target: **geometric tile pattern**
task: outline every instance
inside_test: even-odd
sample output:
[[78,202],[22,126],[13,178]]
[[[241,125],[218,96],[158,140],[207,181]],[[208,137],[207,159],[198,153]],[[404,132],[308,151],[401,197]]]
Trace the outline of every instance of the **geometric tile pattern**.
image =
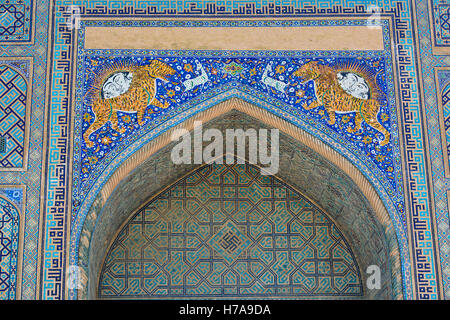
[[450,177],[450,165],[449,167],[450,159],[450,69],[447,67],[434,67],[435,75],[435,81],[437,97],[438,115],[439,123],[438,123],[441,135],[442,152],[443,160],[442,162],[444,166],[443,171],[443,176]]
[[3,0],[0,6],[0,42],[15,43],[25,43],[32,40],[32,32],[33,0]]
[[0,196],[0,300],[6,300],[15,299],[16,293],[17,265],[19,234],[19,213],[15,207],[8,201],[4,198]]
[[450,40],[450,4],[446,4],[448,5],[439,5],[439,26],[441,31],[440,35],[443,40]]
[[7,141],[5,137],[0,137],[0,153],[5,153],[6,151],[6,147]]
[[445,132],[445,147],[446,153],[444,156],[448,157],[450,161],[450,84],[446,86],[442,92],[441,100],[442,102],[442,107],[444,126],[443,125]]
[[[37,272],[38,268],[38,253],[40,246],[40,220],[42,215],[39,209],[40,203],[41,185],[40,180],[43,164],[43,150],[45,107],[46,101],[45,96],[47,84],[45,80],[47,68],[48,27],[50,18],[50,1],[46,0],[40,1],[38,6],[36,0],[0,0],[1,9],[0,18],[0,27],[11,26],[12,21],[6,24],[6,18],[9,22],[13,14],[16,21],[16,27],[13,34],[6,34],[12,29],[6,30],[2,29],[0,37],[0,65],[7,64],[22,74],[27,81],[27,92],[29,100],[27,104],[25,137],[24,156],[23,165],[19,168],[6,168],[0,165],[0,185],[18,184],[27,185],[26,208],[22,213],[27,216],[23,218],[24,237],[23,255],[19,268],[21,280],[17,283],[22,288],[17,288],[17,298],[26,299],[34,299],[39,289]],[[18,19],[22,19],[23,27],[19,26]],[[39,21],[38,25],[34,21]],[[36,59],[36,63],[31,62]]]
[[435,79],[437,88],[442,91],[450,81],[450,71],[448,67],[437,67],[439,68],[435,68],[436,72]]
[[108,253],[100,277],[99,298],[223,297],[362,296],[362,286],[358,266],[350,248],[340,231],[326,214],[297,192],[273,176],[262,176],[259,169],[251,165],[224,165],[212,164],[198,169],[173,185],[150,202],[132,217],[119,233]]
[[23,166],[24,156],[25,124],[27,96],[27,84],[23,76],[9,66],[1,65],[0,68],[0,136],[6,139],[6,151],[0,154],[0,168],[20,168]]
[[434,39],[436,46],[450,46],[450,2],[443,0],[432,0],[432,11],[434,27]]

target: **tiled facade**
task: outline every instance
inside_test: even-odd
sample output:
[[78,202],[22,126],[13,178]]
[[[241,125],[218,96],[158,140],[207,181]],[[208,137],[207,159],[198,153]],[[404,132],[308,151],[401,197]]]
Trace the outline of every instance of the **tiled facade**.
[[[102,232],[105,211],[114,199],[114,187],[126,181],[137,186],[141,177],[135,177],[129,163],[146,172],[142,165],[166,144],[164,138],[175,127],[190,123],[193,118],[218,112],[214,106],[236,100],[254,107],[242,107],[244,113],[263,117],[268,125],[280,121],[280,131],[299,130],[298,140],[309,148],[304,154],[328,150],[329,160],[359,187],[375,213],[373,218],[387,236],[379,246],[398,259],[385,264],[392,277],[392,297],[408,299],[448,299],[450,295],[449,165],[450,71],[450,3],[441,0],[355,1],[206,1],[56,1],[8,0],[0,5],[0,200],[2,243],[0,254],[0,299],[73,299],[91,297],[127,297],[233,296],[308,296],[335,295],[364,297],[366,275],[352,241],[346,237],[347,227],[359,219],[336,221],[328,220],[336,206],[339,181],[330,179],[327,191],[310,202],[291,187],[296,181],[282,182],[277,176],[269,178],[281,191],[310,206],[327,228],[317,245],[307,244],[314,252],[341,245],[339,257],[353,276],[344,287],[338,271],[334,272],[334,256],[320,264],[316,255],[305,255],[297,262],[293,257],[292,236],[305,235],[286,220],[298,218],[287,209],[276,219],[274,211],[262,214],[272,227],[265,240],[254,238],[251,220],[240,220],[230,214],[216,224],[204,221],[183,206],[177,213],[139,207],[155,205],[156,198],[176,203],[176,186],[182,185],[182,202],[191,190],[181,171],[168,162],[153,164],[156,174],[150,194],[122,217],[116,238],[104,236],[112,244],[104,264],[89,256]],[[286,32],[325,28],[373,28],[372,19],[380,31],[380,49],[311,49],[306,45],[293,50],[255,49],[251,50],[219,49],[210,50],[134,48],[123,47],[89,48],[89,29],[100,33],[112,27],[125,30],[144,28],[149,32],[163,27],[173,30],[205,27],[217,29],[260,28],[285,28]],[[136,245],[154,248],[155,237],[132,243],[131,237],[136,229],[160,223],[159,254],[174,256],[158,264],[140,252],[138,267],[119,248],[130,255]],[[357,100],[337,94],[329,79],[356,73],[364,80],[370,94]],[[191,248],[189,227],[202,228],[209,227],[202,242],[194,247],[205,254],[205,267],[193,268],[187,253]],[[71,286],[72,271],[80,269],[82,281],[95,282],[90,269],[103,269],[98,295]],[[113,74],[132,84],[111,100],[104,88]],[[261,273],[250,268],[257,247],[263,257],[268,243],[273,242],[273,264],[260,258]],[[225,180],[216,188],[204,185],[203,192],[220,192],[220,198],[198,193],[196,199],[214,198],[225,208]],[[263,187],[257,182],[239,203],[237,212],[242,215],[244,203],[258,206],[250,197]],[[222,279],[213,286],[214,277],[206,265],[217,261],[223,268]],[[286,147],[281,154],[282,163],[303,163]],[[209,207],[203,218],[213,220],[218,211]],[[238,167],[230,168],[236,178],[246,176]],[[251,273],[245,286],[240,286],[244,270]],[[295,287],[296,275],[302,274],[303,285]],[[277,273],[287,264],[293,267],[282,275]],[[319,178],[310,174],[311,182],[320,185]],[[290,200],[286,196],[279,204],[287,207]],[[302,179],[300,168],[295,173],[289,176]],[[308,260],[315,271],[309,279]],[[154,210],[158,211],[158,220],[153,220]],[[328,172],[326,164],[320,170]]]

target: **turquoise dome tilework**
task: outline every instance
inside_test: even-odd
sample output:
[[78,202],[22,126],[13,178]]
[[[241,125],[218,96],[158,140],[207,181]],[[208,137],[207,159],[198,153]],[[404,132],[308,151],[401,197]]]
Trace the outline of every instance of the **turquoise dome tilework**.
[[157,196],[131,218],[119,232],[107,254],[100,278],[99,298],[230,297],[264,297],[359,296],[363,296],[359,268],[351,249],[337,227],[323,211],[297,192],[273,176],[261,176],[258,168],[250,165],[214,165],[205,166],[188,175]]

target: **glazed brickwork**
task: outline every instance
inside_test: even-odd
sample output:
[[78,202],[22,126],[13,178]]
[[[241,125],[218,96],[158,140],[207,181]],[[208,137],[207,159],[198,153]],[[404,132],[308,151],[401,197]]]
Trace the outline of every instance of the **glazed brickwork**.
[[[393,296],[408,299],[442,299],[450,297],[450,243],[449,218],[448,91],[447,75],[450,34],[449,2],[433,0],[364,1],[322,1],[296,2],[248,0],[236,2],[208,1],[161,2],[141,1],[57,1],[5,0],[0,6],[0,187],[22,189],[22,199],[13,220],[8,220],[10,209],[2,210],[6,247],[0,272],[5,275],[1,287],[0,297],[31,299],[73,299],[87,297],[84,292],[70,289],[67,284],[69,266],[81,266],[90,280],[89,265],[81,265],[89,254],[89,245],[105,231],[92,229],[98,219],[102,221],[111,187],[126,181],[125,164],[139,157],[170,130],[222,102],[239,99],[304,132],[319,142],[332,150],[337,167],[352,166],[363,178],[355,182],[361,190],[370,186],[379,202],[373,212],[383,207],[386,215],[377,220],[387,236],[382,246],[399,259],[385,262],[397,285],[391,285]],[[85,28],[146,28],[154,31],[157,27],[190,28],[205,26],[217,28],[252,27],[288,28],[374,26],[372,21],[381,28],[383,48],[379,50],[312,50],[306,46],[293,50],[183,50],[106,48],[90,49],[85,47]],[[131,83],[134,91],[110,104],[102,87],[114,72],[121,72],[124,79],[132,73],[146,85],[140,91]],[[370,89],[359,95],[360,102],[341,93],[336,81],[350,73],[359,75]],[[328,215],[334,195],[326,194],[319,200]],[[142,74],[144,69],[158,78],[152,87]],[[175,174],[160,182],[162,187],[171,185],[180,177]],[[133,101],[133,107],[124,110],[122,101]],[[357,249],[348,238],[350,249],[358,256]],[[343,234],[347,233],[344,223],[337,221]],[[160,190],[156,187],[141,204]],[[164,68],[151,66],[154,61],[164,64]],[[155,165],[160,171],[172,167]],[[281,158],[289,159],[289,153],[284,153]],[[104,236],[111,244],[114,238]]]

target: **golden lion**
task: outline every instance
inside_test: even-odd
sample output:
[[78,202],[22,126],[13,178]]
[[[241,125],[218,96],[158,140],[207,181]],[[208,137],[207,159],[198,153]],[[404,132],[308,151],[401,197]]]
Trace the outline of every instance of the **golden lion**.
[[[355,112],[355,125],[353,129],[347,130],[353,133],[361,129],[361,124],[363,120],[370,126],[383,134],[384,138],[380,143],[381,147],[390,142],[390,134],[380,123],[377,118],[380,107],[380,102],[376,99],[374,90],[368,86],[366,82],[361,83],[362,91],[366,86],[368,90],[358,92],[352,95],[349,90],[345,91],[342,86],[346,81],[345,77],[352,72],[340,72],[328,66],[322,65],[315,61],[307,63],[294,72],[293,75],[300,78],[304,81],[314,80],[315,88],[316,100],[304,107],[307,110],[323,105],[329,116],[329,125],[335,124],[335,113],[346,113]],[[360,76],[353,74],[356,79],[361,78]],[[353,86],[358,80],[354,80],[352,84]]]
[[117,111],[132,111],[137,113],[137,119],[139,126],[144,124],[143,118],[145,111],[150,104],[160,108],[166,108],[169,106],[167,100],[162,103],[155,98],[157,89],[156,79],[168,81],[168,76],[175,74],[174,69],[168,65],[158,60],[152,60],[149,65],[141,66],[121,71],[115,72],[106,79],[92,105],[92,109],[95,115],[95,120],[86,131],[83,136],[85,142],[88,147],[93,147],[93,142],[89,140],[91,134],[103,126],[106,122],[110,121],[113,129],[119,132],[123,133],[126,128],[119,128]]

